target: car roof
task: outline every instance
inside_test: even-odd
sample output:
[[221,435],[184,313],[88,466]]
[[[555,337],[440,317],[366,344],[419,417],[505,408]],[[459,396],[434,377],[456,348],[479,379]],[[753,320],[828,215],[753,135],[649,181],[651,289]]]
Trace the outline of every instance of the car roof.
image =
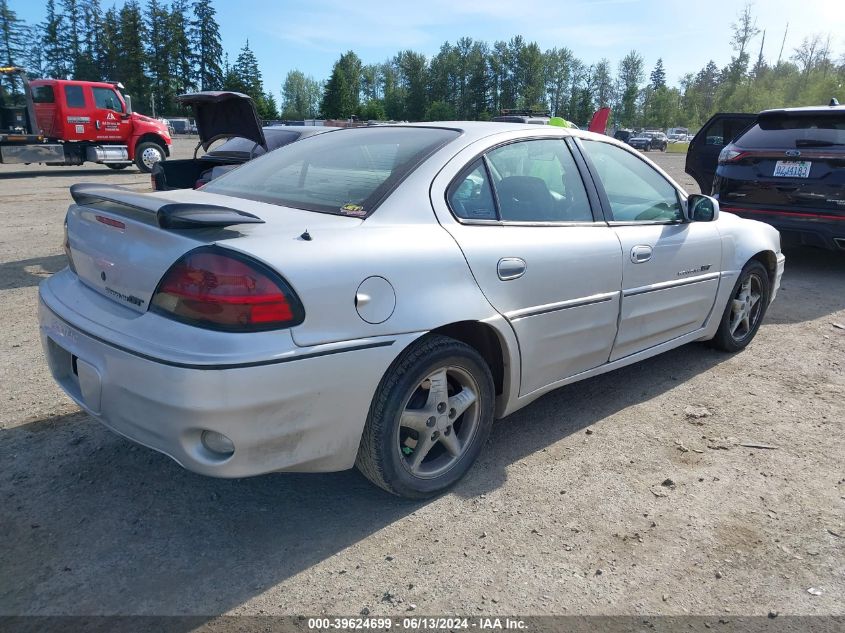
[[770,116],[782,114],[837,114],[841,115],[845,114],[845,105],[831,106],[808,106],[788,108],[771,109],[761,111],[758,116]]

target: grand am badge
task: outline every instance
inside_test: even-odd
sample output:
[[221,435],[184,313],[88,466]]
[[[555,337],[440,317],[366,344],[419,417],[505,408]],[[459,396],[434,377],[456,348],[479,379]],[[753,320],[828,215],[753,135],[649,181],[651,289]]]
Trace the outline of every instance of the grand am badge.
[[692,275],[708,271],[711,267],[711,265],[703,265],[698,268],[683,270],[676,273],[677,276],[685,276]]

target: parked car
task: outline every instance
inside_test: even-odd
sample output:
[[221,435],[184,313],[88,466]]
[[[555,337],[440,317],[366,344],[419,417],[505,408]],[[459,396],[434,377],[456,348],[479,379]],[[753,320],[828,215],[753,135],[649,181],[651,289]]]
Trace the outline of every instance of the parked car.
[[614,138],[623,142],[626,143],[632,138],[637,136],[637,133],[632,130],[624,129],[619,129],[614,134]]
[[719,155],[713,191],[724,209],[741,216],[764,221],[778,228],[785,244],[801,244],[845,251],[845,106],[832,106],[793,108],[764,111],[757,115],[755,123],[722,149]]
[[191,121],[186,118],[168,118],[169,126],[173,129],[176,134],[180,134],[185,135],[191,133]]
[[717,113],[708,120],[690,141],[685,164],[685,170],[697,183],[701,192],[707,194],[711,194],[719,153],[729,141],[752,125],[756,119],[757,114],[739,113]]
[[666,136],[661,132],[656,132],[649,131],[640,133],[633,137],[628,139],[628,144],[632,147],[645,151],[653,150],[666,151],[668,140]]
[[[303,126],[262,126],[261,122],[252,99],[245,94],[230,92],[201,92],[178,97],[182,104],[193,109],[199,136],[199,146],[208,153],[188,159],[173,160],[165,168],[164,163],[152,172],[151,181],[154,190],[197,188],[203,186],[215,178],[258,156],[303,138],[337,129],[329,127]],[[228,140],[212,149],[213,144],[222,139]]]
[[335,471],[357,466],[375,485],[407,497],[430,497],[458,481],[478,458],[493,423],[557,387],[628,365],[693,341],[708,340],[719,349],[736,352],[751,343],[779,287],[784,263],[777,232],[768,225],[720,213],[718,201],[700,194],[688,195],[658,167],[625,145],[606,136],[551,126],[471,122],[355,128],[313,136],[262,156],[196,190],[145,193],[101,184],[75,185],[66,221],[68,266],[40,284],[40,335],[53,377],[80,406],[116,432],[167,455],[192,471],[219,477],[240,477],[275,471]]

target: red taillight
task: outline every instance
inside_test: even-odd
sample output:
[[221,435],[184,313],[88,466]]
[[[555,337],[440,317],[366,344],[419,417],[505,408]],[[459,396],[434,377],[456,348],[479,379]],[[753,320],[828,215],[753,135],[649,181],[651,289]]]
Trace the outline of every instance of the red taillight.
[[290,327],[303,322],[304,313],[299,299],[283,279],[264,265],[240,255],[215,247],[207,247],[190,252],[172,266],[161,281],[151,301],[151,306],[154,311],[174,319],[202,327],[232,331],[255,331]]

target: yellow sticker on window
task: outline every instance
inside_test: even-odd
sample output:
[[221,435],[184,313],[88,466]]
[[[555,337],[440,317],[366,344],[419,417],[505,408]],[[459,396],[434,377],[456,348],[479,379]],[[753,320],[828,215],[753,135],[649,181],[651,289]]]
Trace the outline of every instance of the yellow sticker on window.
[[363,206],[351,203],[349,203],[342,206],[339,210],[344,214],[356,217],[362,217],[366,215],[366,213]]

